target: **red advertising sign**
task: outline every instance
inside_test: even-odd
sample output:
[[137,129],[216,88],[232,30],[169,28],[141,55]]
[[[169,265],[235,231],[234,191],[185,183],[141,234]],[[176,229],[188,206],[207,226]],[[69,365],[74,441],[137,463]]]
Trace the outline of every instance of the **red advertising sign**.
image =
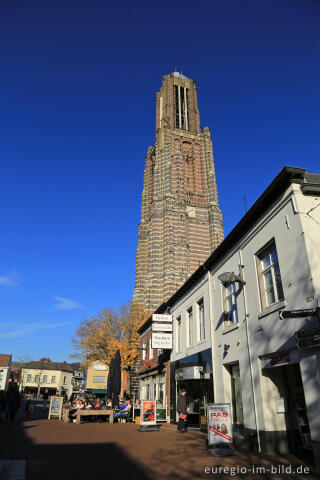
[[156,401],[142,401],[141,403],[140,420],[140,424],[143,425],[156,425]]
[[231,417],[231,408],[230,404],[208,404],[207,409],[208,440],[208,444],[211,445],[228,444],[233,443],[232,418]]

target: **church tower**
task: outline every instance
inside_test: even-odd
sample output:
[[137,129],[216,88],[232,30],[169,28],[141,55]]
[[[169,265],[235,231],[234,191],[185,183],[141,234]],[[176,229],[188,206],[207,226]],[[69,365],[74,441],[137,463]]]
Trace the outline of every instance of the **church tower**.
[[201,133],[197,96],[197,90],[195,81],[175,72],[162,77],[162,87],[156,95],[156,132],[154,145],[148,148],[145,164],[141,214],[136,261],[135,289],[133,300],[143,304],[148,309],[153,310],[169,298],[208,257],[223,239],[223,229],[222,214],[219,207],[212,146],[209,129],[205,127]]

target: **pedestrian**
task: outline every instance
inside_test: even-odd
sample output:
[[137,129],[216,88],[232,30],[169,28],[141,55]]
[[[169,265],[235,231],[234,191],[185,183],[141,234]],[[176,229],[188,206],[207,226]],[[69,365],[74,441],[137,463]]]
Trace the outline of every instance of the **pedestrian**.
[[26,418],[26,420],[29,420],[31,415],[32,409],[32,404],[31,399],[28,399],[25,406]]
[[20,393],[17,387],[10,387],[8,391],[8,406],[10,422],[11,420],[13,423],[16,413],[20,406]]
[[49,394],[48,389],[46,388],[43,395],[43,399],[46,401],[48,400]]
[[179,433],[183,433],[187,430],[186,425],[187,408],[186,401],[186,390],[181,388],[177,403],[177,411],[179,415],[179,418],[177,426],[177,430]]

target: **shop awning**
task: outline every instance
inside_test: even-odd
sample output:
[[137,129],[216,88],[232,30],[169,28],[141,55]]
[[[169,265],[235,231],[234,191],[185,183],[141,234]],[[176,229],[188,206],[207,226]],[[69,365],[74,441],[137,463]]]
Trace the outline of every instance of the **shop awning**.
[[107,394],[107,389],[93,389],[92,392],[94,394]]

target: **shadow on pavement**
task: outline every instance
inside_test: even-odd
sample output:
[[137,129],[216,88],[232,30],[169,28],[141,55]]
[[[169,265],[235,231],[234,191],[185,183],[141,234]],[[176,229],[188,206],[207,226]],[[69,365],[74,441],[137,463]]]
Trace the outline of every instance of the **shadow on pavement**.
[[[60,480],[100,478],[114,479],[129,478],[143,480],[152,480],[142,468],[129,458],[120,448],[110,441],[105,443],[54,443],[38,444],[27,437],[26,430],[41,428],[36,424],[32,424],[33,421],[38,421],[48,417],[41,409],[33,411],[29,426],[24,420],[23,405],[13,422],[6,421],[0,424],[0,460],[27,460],[26,475],[26,480]],[[58,421],[53,419],[52,428],[52,438],[54,441],[57,434],[55,426],[58,426]]]

